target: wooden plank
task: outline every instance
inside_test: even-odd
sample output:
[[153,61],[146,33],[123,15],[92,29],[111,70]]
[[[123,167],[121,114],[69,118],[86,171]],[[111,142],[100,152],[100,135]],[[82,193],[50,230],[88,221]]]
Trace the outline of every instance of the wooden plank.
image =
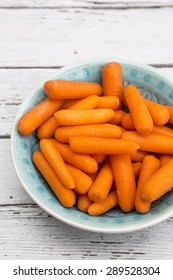
[[[14,119],[19,108],[22,102],[29,93],[41,80],[45,78],[57,69],[0,69],[1,84],[0,85],[0,136],[9,136],[11,133]],[[167,75],[168,78],[172,79],[173,75],[173,68],[161,68],[160,71]]]
[[127,9],[121,10],[107,9],[103,10],[97,9],[84,9],[80,8],[70,9],[64,8],[63,10],[53,9],[0,9],[0,37],[4,39],[1,40],[0,57],[0,67],[20,67],[31,66],[47,67],[67,64],[96,58],[109,57],[114,55],[122,58],[151,63],[172,63],[173,59],[172,55],[173,41],[173,36],[170,35],[173,29],[172,12],[172,8],[156,9],[139,9],[137,13],[135,9]]
[[18,204],[22,203],[23,204],[30,203],[34,203],[32,199],[27,195],[17,177],[12,160],[11,154],[10,143],[10,139],[0,139],[0,159],[1,157],[0,166],[0,205],[14,204]]
[[142,0],[138,1],[134,0],[125,0],[121,1],[117,0],[95,0],[97,1],[89,0],[65,0],[67,1],[59,0],[48,0],[50,1],[38,0],[25,1],[19,0],[5,0],[7,1],[0,0],[0,7],[11,8],[19,8],[23,7],[28,8],[34,7],[35,8],[59,8],[68,7],[72,8],[76,7],[97,8],[119,8],[140,7],[158,7],[169,6],[173,6],[173,4],[171,0],[163,1],[165,0],[156,1]]
[[13,122],[21,103],[33,88],[37,86],[43,78],[44,79],[47,75],[49,75],[56,70],[48,69],[10,69],[0,69],[1,82],[0,87],[0,136],[5,135],[10,135],[12,130]]
[[153,227],[136,232],[112,235],[87,232],[67,225],[49,216],[37,206],[12,206],[0,207],[0,259],[85,259],[153,259],[160,260],[173,258],[173,217]]

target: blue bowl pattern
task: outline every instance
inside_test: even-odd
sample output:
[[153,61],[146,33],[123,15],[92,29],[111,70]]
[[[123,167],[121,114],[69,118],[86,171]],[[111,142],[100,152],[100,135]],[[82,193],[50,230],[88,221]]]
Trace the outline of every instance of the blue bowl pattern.
[[25,190],[38,205],[51,215],[60,220],[66,223],[79,228],[91,231],[110,233],[135,231],[158,223],[173,215],[173,192],[169,192],[158,201],[153,204],[150,212],[144,215],[142,215],[134,211],[130,213],[124,213],[118,208],[113,209],[98,217],[92,217],[85,213],[80,212],[76,207],[68,208],[64,208],[57,199],[33,164],[31,158],[34,151],[38,149],[38,142],[35,133],[27,137],[20,135],[17,130],[17,123],[20,117],[27,111],[46,97],[43,87],[44,81],[52,79],[59,79],[97,82],[101,84],[101,73],[103,65],[110,61],[117,61],[122,64],[124,85],[131,83],[137,86],[145,97],[162,104],[173,105],[173,84],[157,70],[149,66],[128,61],[119,60],[112,58],[99,61],[93,61],[64,67],[58,70],[52,75],[48,77],[35,89],[27,97],[22,104],[15,119],[11,140],[12,157],[17,174]]

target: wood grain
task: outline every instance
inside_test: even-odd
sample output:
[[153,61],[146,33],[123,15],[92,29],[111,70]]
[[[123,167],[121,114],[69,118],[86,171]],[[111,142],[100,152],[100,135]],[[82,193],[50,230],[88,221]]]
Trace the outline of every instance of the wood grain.
[[51,74],[55,69],[17,69],[0,69],[0,75],[1,79],[0,88],[0,109],[1,107],[0,114],[0,137],[5,135],[7,136],[11,135],[14,120],[21,103],[26,97],[32,89],[36,87],[40,83],[42,79]]
[[119,10],[107,9],[103,10],[97,9],[85,9],[81,8],[69,9],[67,8],[63,10],[51,9],[0,9],[0,38],[2,38],[0,52],[0,67],[26,67],[24,66],[40,67],[65,65],[76,62],[98,58],[114,56],[137,61],[142,61],[146,63],[166,63],[168,64],[173,62],[173,36],[170,35],[173,29],[172,12],[172,8],[150,9],[129,9]]
[[21,204],[31,203],[30,204],[34,203],[31,198],[27,195],[17,177],[12,160],[11,153],[10,143],[10,139],[0,139],[0,191],[0,205]]
[[112,235],[87,232],[67,225],[49,216],[37,206],[28,205],[26,206],[12,206],[0,207],[0,244],[1,250],[0,255],[0,259],[85,259],[156,259],[173,259],[173,217],[153,227],[136,232],[120,234],[110,234]]
[[94,0],[96,1],[90,0],[65,0],[67,1],[61,0],[48,0],[50,1],[38,0],[25,1],[19,0],[8,0],[4,1],[0,0],[0,7],[11,8],[19,8],[23,7],[28,8],[32,7],[39,8],[49,7],[50,8],[61,8],[68,7],[72,8],[76,7],[97,8],[103,9],[104,8],[120,8],[141,7],[154,7],[173,6],[173,4],[171,0],[163,1],[165,0],[156,1],[142,0],[138,1],[134,0],[122,0],[124,1],[116,0]]

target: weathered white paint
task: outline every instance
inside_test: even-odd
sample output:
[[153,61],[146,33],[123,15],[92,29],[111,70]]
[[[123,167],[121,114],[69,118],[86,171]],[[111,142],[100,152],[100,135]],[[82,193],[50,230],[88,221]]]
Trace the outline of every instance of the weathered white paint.
[[12,206],[0,207],[0,259],[99,259],[157,259],[173,259],[173,218],[168,219],[160,224],[144,230],[136,232],[121,234],[105,234],[93,233],[80,230],[67,225],[49,216],[37,206]]
[[11,66],[44,66],[53,66],[64,65],[75,62],[97,58],[114,56],[149,63],[173,63],[173,36],[171,36],[173,28],[173,22],[172,18],[173,12],[172,8],[152,9],[131,9],[119,10],[107,9],[103,10],[97,9],[84,9],[80,8],[68,9],[61,10],[55,9],[0,9],[0,36],[1,40],[0,55],[0,67]]
[[42,0],[33,0],[29,1],[15,0],[5,0],[7,1],[0,0],[0,7],[9,7],[9,8],[13,7],[17,8],[26,7],[34,7],[38,8],[43,7],[41,8],[48,7],[52,8],[59,7],[57,8],[72,7],[70,8],[76,7],[97,8],[119,8],[140,7],[158,7],[169,6],[173,6],[173,4],[171,0],[163,1],[165,0],[156,1],[142,0],[138,1],[134,0],[122,0],[124,1],[116,0],[76,0],[48,0],[50,1]]
[[17,204],[19,204],[34,203],[32,199],[27,195],[17,177],[12,160],[11,153],[10,143],[10,139],[0,139],[0,205]]
[[0,90],[0,135],[10,135],[11,133],[14,120],[20,105],[32,89],[38,85],[41,81],[43,79],[47,76],[51,74],[55,69],[17,69],[0,69],[0,78],[1,76]]

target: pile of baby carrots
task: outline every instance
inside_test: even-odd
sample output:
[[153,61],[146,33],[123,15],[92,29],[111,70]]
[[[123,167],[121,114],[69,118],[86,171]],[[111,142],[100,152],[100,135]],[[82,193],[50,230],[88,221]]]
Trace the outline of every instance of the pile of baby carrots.
[[44,89],[48,97],[23,115],[18,122],[18,130],[24,137],[36,131],[39,142],[40,150],[33,153],[32,158],[33,162],[48,184],[60,202],[65,207],[71,207],[76,204],[79,210],[86,212],[90,215],[95,216],[100,215],[117,206],[124,212],[129,212],[135,210],[140,213],[146,213],[150,210],[152,202],[158,199],[173,188],[173,130],[166,124],[173,124],[173,107],[162,105],[144,98],[136,86],[131,84],[123,87],[123,76],[121,64],[115,62],[111,62],[104,65],[102,69],[102,85],[90,82],[61,80],[51,80],[45,82]]

